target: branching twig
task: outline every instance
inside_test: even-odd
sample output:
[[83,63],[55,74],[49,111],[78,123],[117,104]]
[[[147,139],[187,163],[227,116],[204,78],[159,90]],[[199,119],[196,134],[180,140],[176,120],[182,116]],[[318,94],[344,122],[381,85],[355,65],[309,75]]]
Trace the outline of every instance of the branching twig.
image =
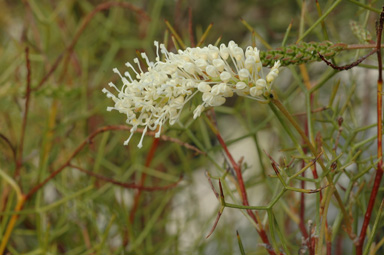
[[362,57],[356,61],[350,64],[342,66],[337,66],[335,65],[331,62],[327,60],[324,56],[319,53],[318,54],[321,59],[328,65],[332,67],[334,69],[339,71],[348,70],[358,65],[362,62],[367,58],[377,52],[377,49],[375,49],[366,55]]
[[333,151],[336,153],[337,148],[339,143],[341,133],[342,133],[343,128],[342,127],[343,119],[344,118],[340,117],[338,119],[338,125],[339,127],[337,135],[334,146]]
[[129,189],[133,189],[145,191],[155,191],[172,189],[178,185],[182,179],[182,176],[180,176],[179,180],[176,182],[172,184],[165,186],[161,186],[147,187],[133,183],[129,183],[121,182],[116,180],[93,172],[85,169],[81,167],[70,164],[68,167],[71,167],[76,169],[89,175],[106,182],[111,183],[118,186]]
[[[193,151],[198,154],[206,155],[206,152],[204,152],[200,150],[196,147],[190,144],[184,142],[178,139],[164,135],[161,135],[160,138],[160,140],[165,141],[167,141],[178,144],[183,147],[185,147],[185,148]],[[147,135],[155,137],[156,133],[155,131],[147,131],[146,135]]]
[[212,182],[211,177],[208,171],[205,172],[205,173],[211,188],[215,195],[218,200],[220,199],[219,197],[219,193],[216,191]]
[[[324,111],[330,108],[326,106],[324,106],[313,110],[311,110],[311,113],[315,113]],[[298,112],[300,113],[291,114],[294,116],[304,116],[308,113],[304,112]]]
[[[241,168],[234,159],[228,149],[218,129],[217,130],[217,125],[215,117],[215,113],[212,108],[207,115],[210,121],[209,124],[211,128],[223,149],[229,160],[236,174],[237,179],[239,186],[242,200],[242,204],[249,207],[249,204],[245,186],[242,175]],[[267,246],[271,246],[267,235],[262,225],[258,220],[256,216],[253,211],[248,209],[247,212],[249,216],[253,219],[255,223],[259,225],[259,229],[257,230],[263,242]],[[268,250],[269,254],[273,255],[277,254],[272,250]]]
[[4,141],[8,146],[11,149],[14,161],[15,161],[16,164],[17,160],[17,154],[16,149],[14,145],[12,143],[5,135],[0,133],[0,139],[4,140]]
[[[318,154],[316,150],[312,144],[309,140],[305,133],[290,113],[278,99],[276,95],[275,96],[273,90],[270,96],[271,102],[280,110],[289,121],[299,134],[313,155],[316,156]],[[340,195],[336,189],[335,188],[334,193],[333,193],[342,212],[347,232],[351,232],[352,230],[352,226],[350,217],[346,210]],[[321,158],[320,159],[319,157],[318,162],[323,170],[324,172],[327,169],[324,163]],[[326,177],[329,184],[329,185],[334,186],[334,184],[332,178],[328,173],[325,177]]]
[[213,225],[210,231],[206,237],[207,238],[209,238],[211,236],[215,229],[222,214],[225,207],[224,204],[224,196],[221,182],[219,179],[219,187],[220,193],[219,197],[218,197],[221,203],[221,206],[218,212],[217,216]]

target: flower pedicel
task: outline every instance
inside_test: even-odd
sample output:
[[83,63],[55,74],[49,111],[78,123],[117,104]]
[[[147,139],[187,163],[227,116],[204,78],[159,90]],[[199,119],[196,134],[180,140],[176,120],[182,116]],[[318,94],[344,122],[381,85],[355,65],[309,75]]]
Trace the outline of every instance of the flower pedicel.
[[[148,129],[157,131],[155,136],[159,137],[163,126],[167,120],[171,126],[177,121],[184,106],[189,100],[197,94],[201,95],[202,103],[193,110],[193,118],[199,117],[206,107],[212,107],[224,104],[227,97],[231,97],[235,94],[256,100],[266,102],[274,80],[278,76],[280,61],[276,62],[268,74],[264,77],[258,49],[249,46],[245,51],[232,41],[228,45],[222,44],[218,47],[211,45],[201,48],[197,47],[180,50],[176,53],[168,52],[164,45],[155,41],[156,51],[156,63],[150,62],[146,54],[141,52],[142,58],[146,60],[149,69],[144,73],[136,57],[134,61],[138,67],[138,72],[130,63],[126,63],[127,67],[131,68],[136,75],[135,80],[128,71],[122,75],[116,67],[112,70],[121,77],[124,86],[120,89],[110,81],[109,85],[118,91],[117,96],[104,88],[103,92],[114,101],[115,105],[107,108],[108,111],[115,110],[125,114],[127,118],[126,123],[132,125],[131,134],[123,145],[127,145],[138,126],[143,126],[144,130],[138,148],[142,147],[143,138]],[[159,50],[163,55],[165,60],[161,61]]]

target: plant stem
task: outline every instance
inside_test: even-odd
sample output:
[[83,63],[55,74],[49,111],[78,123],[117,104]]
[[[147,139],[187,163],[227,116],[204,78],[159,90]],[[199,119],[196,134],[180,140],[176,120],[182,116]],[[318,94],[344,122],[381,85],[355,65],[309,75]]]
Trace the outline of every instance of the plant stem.
[[349,50],[366,49],[372,49],[377,48],[377,44],[352,44],[348,45],[345,49],[345,50]]
[[380,16],[379,25],[377,28],[377,47],[378,69],[379,73],[378,77],[377,86],[377,157],[379,160],[377,167],[376,173],[372,190],[369,200],[362,227],[361,231],[356,243],[356,255],[363,255],[363,246],[371,216],[372,216],[373,209],[383,175],[382,142],[382,105],[383,89],[382,66],[381,41],[384,19],[384,6]]
[[[138,208],[140,201],[141,193],[142,195],[142,190],[137,190],[137,192],[135,195],[134,199],[134,203],[131,210],[130,215],[130,223],[132,224],[134,220],[136,212]],[[159,138],[154,138],[152,145],[146,159],[145,166],[145,167],[149,167],[151,163],[153,158],[159,142]],[[141,175],[140,183],[139,186],[143,186],[146,178],[147,176],[145,172],[144,171]]]
[[277,99],[275,95],[271,94],[272,96],[271,101],[283,114],[289,121],[299,134],[309,149],[316,158],[316,151],[312,144],[309,140],[305,133],[293,117],[281,102]]
[[353,0],[348,0],[348,1],[361,7],[371,11],[379,13],[381,12],[380,9],[374,8],[369,5],[366,5],[360,2],[361,1]]
[[343,0],[336,0],[329,9],[325,11],[323,15],[305,32],[303,33],[297,41],[296,43],[300,42],[303,39],[316,27],[334,10],[342,1]]
[[25,50],[26,62],[27,71],[26,86],[26,97],[24,110],[22,123],[21,128],[21,132],[19,146],[17,152],[16,168],[15,171],[14,176],[16,179],[19,177],[23,163],[23,156],[24,140],[27,123],[28,116],[31,96],[31,68],[29,56],[29,50],[28,46]]
[[[213,109],[209,112],[208,117],[210,121],[208,123],[213,132],[216,136],[218,140],[229,160],[236,174],[240,190],[243,206],[249,206],[249,204],[245,187],[244,182],[242,175],[241,168],[237,162],[236,162],[231,154],[228,149],[228,148],[217,127],[215,119],[215,113]],[[270,243],[267,235],[264,229],[261,224],[257,219],[256,215],[249,209],[247,209],[247,212],[254,222],[260,226],[257,230],[263,242],[270,248]],[[267,249],[270,255],[274,255],[276,254],[272,249]]]
[[9,239],[13,230],[17,220],[19,216],[18,212],[21,211],[22,208],[26,200],[24,195],[19,198],[18,197],[18,201],[15,207],[15,212],[12,216],[8,224],[4,235],[2,238],[0,245],[0,254],[5,254],[4,252],[7,244],[8,244]]
[[[305,133],[293,117],[280,101],[277,98],[273,91],[272,90],[271,97],[271,103],[273,103],[285,116],[296,130],[304,141],[311,152],[317,158],[317,154],[316,150],[311,143]],[[344,220],[346,224],[346,229],[350,232],[351,223],[349,217],[349,216],[345,208],[342,200],[337,190],[335,188],[334,193],[335,197],[341,210],[344,217]],[[330,186],[334,186],[333,180],[329,174],[328,174],[324,177],[326,177],[328,182]],[[320,157],[317,162],[318,162],[324,171],[327,171],[327,169],[324,164],[324,163]]]

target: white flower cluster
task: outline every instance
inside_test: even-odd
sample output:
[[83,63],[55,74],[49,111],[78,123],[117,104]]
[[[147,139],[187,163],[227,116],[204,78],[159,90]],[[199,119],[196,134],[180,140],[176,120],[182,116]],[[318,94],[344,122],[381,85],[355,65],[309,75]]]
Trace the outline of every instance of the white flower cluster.
[[[222,44],[218,47],[212,45],[202,48],[188,48],[184,51],[180,50],[176,53],[168,52],[164,45],[155,42],[157,55],[155,63],[149,61],[145,53],[140,54],[148,66],[148,71],[143,71],[137,58],[133,60],[138,66],[138,72],[130,63],[126,63],[127,67],[131,68],[136,75],[135,79],[126,71],[123,76],[116,68],[112,70],[119,75],[123,83],[123,87],[119,89],[111,82],[109,86],[115,88],[119,94],[115,95],[104,88],[103,92],[115,102],[115,107],[107,107],[107,111],[116,110],[127,115],[127,124],[132,125],[131,134],[124,144],[127,145],[138,126],[143,126],[144,130],[138,148],[142,147],[143,138],[148,129],[157,130],[156,137],[160,136],[162,125],[168,120],[171,126],[177,121],[184,105],[194,96],[198,93],[202,95],[202,103],[195,108],[193,117],[197,119],[206,107],[217,106],[224,104],[227,97],[232,97],[234,93],[238,95],[266,102],[266,97],[270,92],[273,81],[278,75],[279,62],[278,60],[264,79],[262,65],[257,48],[248,47],[245,51],[232,41],[228,45]],[[159,50],[164,55],[164,62],[160,59]]]

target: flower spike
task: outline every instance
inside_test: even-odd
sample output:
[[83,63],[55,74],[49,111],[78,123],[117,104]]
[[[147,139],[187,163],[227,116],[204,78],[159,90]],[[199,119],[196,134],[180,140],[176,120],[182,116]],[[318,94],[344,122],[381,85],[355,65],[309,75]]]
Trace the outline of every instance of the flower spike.
[[280,62],[276,61],[266,77],[264,77],[258,48],[247,47],[245,51],[232,40],[228,45],[222,44],[218,47],[211,45],[201,48],[197,47],[180,50],[176,53],[169,52],[164,45],[155,41],[156,53],[156,62],[151,62],[145,53],[140,54],[150,68],[144,73],[137,58],[132,61],[138,66],[138,73],[131,63],[125,63],[135,73],[136,79],[132,78],[128,71],[123,76],[116,67],[112,70],[119,75],[123,83],[122,90],[118,89],[112,82],[108,85],[117,90],[117,96],[106,89],[101,91],[114,100],[115,106],[106,108],[108,111],[116,110],[127,115],[127,124],[132,125],[131,134],[123,144],[127,146],[138,126],[143,126],[144,128],[138,147],[143,147],[143,138],[148,130],[156,131],[155,137],[160,136],[163,125],[167,122],[171,125],[177,122],[184,106],[191,98],[198,94],[201,96],[202,103],[193,110],[193,119],[199,117],[206,108],[223,105],[228,97],[232,97],[234,94],[263,102],[270,100],[266,97],[270,92],[272,84],[279,72]]

